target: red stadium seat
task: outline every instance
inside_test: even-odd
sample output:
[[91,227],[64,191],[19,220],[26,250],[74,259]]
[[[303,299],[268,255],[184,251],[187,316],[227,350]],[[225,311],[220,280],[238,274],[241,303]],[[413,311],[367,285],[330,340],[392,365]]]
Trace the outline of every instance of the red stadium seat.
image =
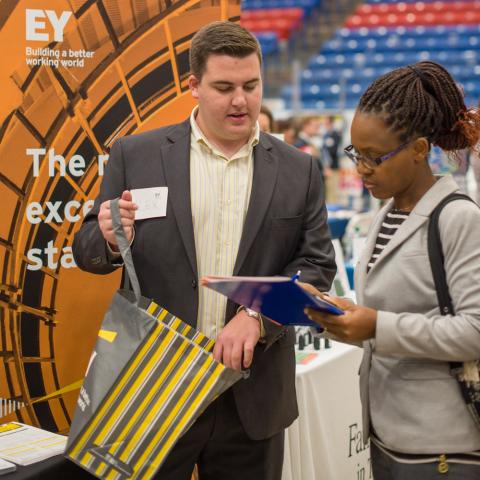
[[476,0],[471,2],[465,1],[461,1],[455,2],[449,1],[420,2],[406,3],[402,2],[396,3],[372,4],[363,4],[356,8],[355,15],[365,15],[395,13],[411,13],[434,12],[444,12],[448,11],[467,12],[474,10],[480,10],[480,1]]
[[241,25],[253,32],[264,32],[268,31],[277,33],[279,39],[285,40],[289,38],[292,32],[300,27],[303,19],[304,11],[302,8],[284,8],[262,9],[241,11]]
[[[391,9],[383,12],[357,14],[349,17],[345,23],[345,27],[350,28],[368,28],[383,27],[414,26],[455,25],[459,24],[470,25],[480,24],[480,9],[466,10],[459,9],[443,10],[435,10],[430,8],[422,11],[410,11],[407,8],[404,12],[396,11]],[[480,5],[480,2],[471,2],[471,5]],[[445,3],[450,6],[452,3],[440,2],[433,2],[436,3]],[[460,2],[462,5],[469,2]]]

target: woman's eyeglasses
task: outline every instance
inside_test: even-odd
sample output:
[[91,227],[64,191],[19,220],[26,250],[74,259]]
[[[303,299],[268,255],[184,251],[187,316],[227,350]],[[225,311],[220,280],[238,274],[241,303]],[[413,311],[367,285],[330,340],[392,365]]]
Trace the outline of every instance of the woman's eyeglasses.
[[403,143],[399,146],[390,152],[378,157],[374,158],[368,157],[357,153],[352,145],[350,145],[344,149],[344,153],[357,165],[361,163],[371,168],[375,168],[390,158],[398,153],[409,145],[413,141],[409,140],[409,141]]

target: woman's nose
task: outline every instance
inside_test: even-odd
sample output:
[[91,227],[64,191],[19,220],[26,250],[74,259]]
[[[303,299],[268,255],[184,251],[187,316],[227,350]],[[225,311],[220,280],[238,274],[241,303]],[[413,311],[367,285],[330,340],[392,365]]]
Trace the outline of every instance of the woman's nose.
[[363,177],[364,176],[371,174],[373,170],[372,167],[371,167],[362,160],[360,160],[356,165],[356,170],[358,174],[359,175]]

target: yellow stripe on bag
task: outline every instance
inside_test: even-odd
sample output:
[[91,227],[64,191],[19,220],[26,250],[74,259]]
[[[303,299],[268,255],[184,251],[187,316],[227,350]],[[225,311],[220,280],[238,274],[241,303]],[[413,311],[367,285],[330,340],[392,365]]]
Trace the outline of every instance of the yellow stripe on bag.
[[212,350],[215,343],[216,342],[212,339],[210,339],[208,343],[204,346],[205,350],[209,351],[210,352]]
[[123,397],[120,403],[110,415],[108,422],[103,427],[101,431],[95,436],[94,441],[96,444],[101,445],[107,435],[109,430],[123,412],[125,405],[132,399],[140,384],[144,382],[146,376],[152,372],[152,367],[165,352],[165,348],[169,345],[175,334],[175,333],[170,330],[165,337],[154,353],[143,368],[137,373],[137,377],[133,383],[126,392],[120,392],[115,398]]
[[[193,327],[185,323],[177,317],[176,317],[168,327],[173,328],[181,333],[183,335],[187,335],[191,331]],[[152,301],[146,311],[151,315],[155,317],[155,313],[158,308],[162,309],[159,305]],[[205,335],[198,331],[193,337],[193,341],[198,344],[202,342],[206,338]],[[178,327],[183,323],[185,328],[180,332]]]
[[[118,473],[118,472],[112,469],[107,475],[105,478],[105,480],[113,480]],[[99,474],[102,475],[103,475],[104,472],[103,471]]]
[[99,337],[111,343],[114,341],[118,333],[114,331],[110,331],[101,329],[100,331],[99,329],[98,337]]
[[179,328],[183,322],[178,318],[176,316],[175,319],[169,326],[170,328],[174,329],[177,333],[179,332]]
[[201,402],[205,399],[206,395],[213,385],[218,379],[225,368],[222,364],[218,364],[215,368],[211,375],[188,409],[184,414],[158,454],[150,461],[150,465],[145,474],[143,475],[148,477],[152,470],[156,469],[169,449],[176,440],[179,434],[189,420],[192,415],[199,406]]
[[[101,476],[104,474],[107,469],[111,467],[111,465],[106,463],[107,462],[102,462],[97,468],[95,471],[95,474]],[[108,474],[106,478],[109,479],[113,478],[112,474],[114,475],[118,473],[114,470],[111,470],[109,474]]]
[[[120,456],[120,460],[125,462],[133,449],[138,443],[147,427],[149,427],[151,422],[157,411],[157,407],[162,405],[166,397],[168,397],[179,383],[178,381],[180,377],[184,375],[186,371],[191,365],[193,358],[199,354],[198,350],[192,348],[192,350],[165,388],[151,409],[141,426],[130,439],[125,449]],[[188,340],[183,340],[188,344]]]
[[[199,345],[206,339],[208,340],[204,348],[208,351],[212,351],[215,342],[211,339],[209,339],[201,332],[198,331],[193,335],[192,340],[193,342]],[[173,317],[176,319],[168,326],[178,331],[180,324],[184,323],[184,329],[180,333],[185,336],[191,331],[193,327],[192,327],[176,317]],[[157,309],[163,309],[159,305],[152,301],[148,307],[147,312],[151,315],[155,317],[155,313]]]
[[84,446],[93,430],[94,430],[99,422],[103,417],[104,414],[125,384],[133,372],[138,366],[138,364],[142,361],[145,354],[154,342],[160,331],[166,327],[162,324],[158,324],[139,353],[137,355],[134,362],[133,361],[126,373],[120,380],[111,395],[94,417],[88,428],[82,436],[78,440],[71,452],[71,457],[76,457]]
[[120,441],[124,437],[126,431],[130,429],[133,424],[143,412],[153,396],[158,390],[158,388],[174,367],[176,362],[188,345],[188,342],[183,342],[179,349],[178,349],[170,362],[164,370],[163,370],[161,375],[150,389],[149,393],[138,407],[135,413],[124,427],[117,437],[118,441],[109,449],[109,453],[115,454],[121,445]]
[[153,316],[155,311],[158,307],[159,306],[155,303],[153,302],[152,301],[146,311],[149,314]]
[[[207,371],[209,366],[215,361],[211,356],[208,356],[205,361],[180,398],[152,440],[145,449],[142,455],[136,463],[133,469],[136,474],[157,444],[159,440],[167,429],[170,427],[172,419],[176,416],[178,412],[184,405],[184,403],[199,382],[203,377]],[[162,448],[162,451],[171,447],[171,434],[168,443]],[[197,402],[198,406],[198,400],[193,402]],[[156,469],[156,466],[152,467]],[[159,454],[157,458],[161,455]]]

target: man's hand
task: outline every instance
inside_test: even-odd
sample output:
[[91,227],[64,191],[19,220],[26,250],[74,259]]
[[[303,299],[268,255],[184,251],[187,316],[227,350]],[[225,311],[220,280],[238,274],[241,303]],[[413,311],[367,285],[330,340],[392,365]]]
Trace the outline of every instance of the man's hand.
[[[132,196],[129,190],[123,192],[119,204],[121,220],[127,240],[129,243],[133,236],[133,232],[135,216],[135,212],[138,208],[137,205],[132,202]],[[110,245],[113,250],[118,251],[117,241],[114,234],[110,206],[110,201],[106,201],[101,204],[98,219],[99,226],[103,236]]]
[[252,362],[254,349],[260,337],[260,323],[256,318],[250,317],[243,309],[228,322],[217,337],[213,353],[214,359],[239,372],[242,368],[248,368]]
[[375,337],[377,316],[377,311],[371,308],[355,305],[343,299],[339,299],[334,297],[329,297],[328,300],[334,303],[345,311],[344,315],[332,315],[326,314],[310,309],[306,309],[305,312],[309,318],[319,324],[329,333],[330,333],[340,340],[351,343],[366,340]]

